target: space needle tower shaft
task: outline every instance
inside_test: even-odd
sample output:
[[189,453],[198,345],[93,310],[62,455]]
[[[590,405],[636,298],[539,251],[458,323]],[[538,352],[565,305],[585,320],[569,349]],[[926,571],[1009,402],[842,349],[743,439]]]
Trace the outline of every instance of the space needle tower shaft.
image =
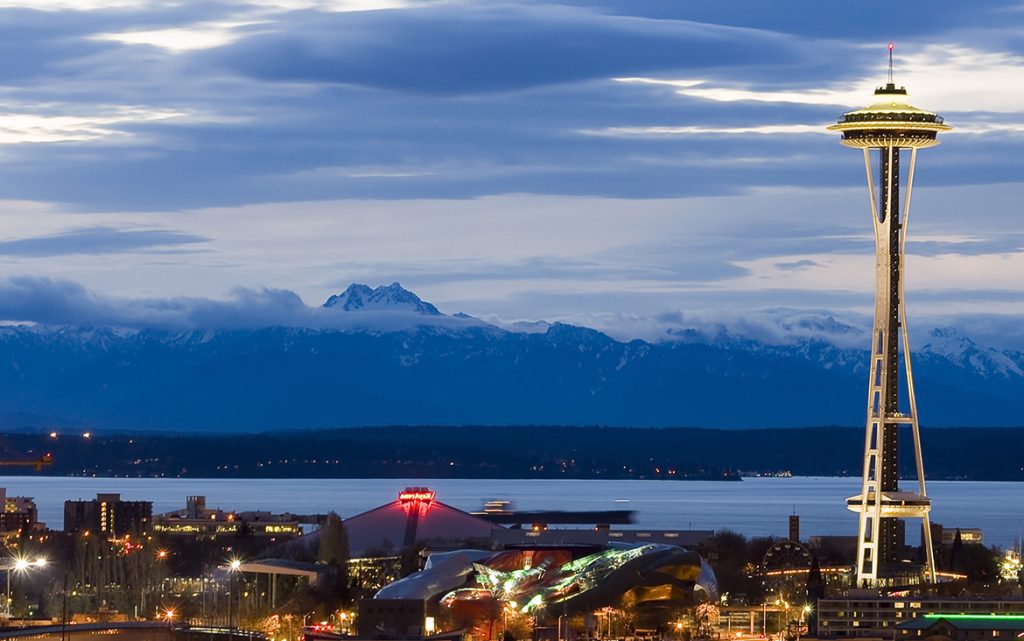
[[[866,587],[903,585],[916,582],[906,563],[901,563],[902,533],[900,519],[921,518],[926,561],[924,577],[934,583],[935,568],[928,514],[932,505],[927,496],[907,327],[904,294],[904,274],[906,233],[918,150],[938,144],[937,133],[951,129],[938,115],[909,106],[906,89],[892,82],[892,43],[889,44],[889,82],[875,91],[875,104],[846,114],[828,129],[842,133],[841,144],[863,150],[876,250],[875,272],[876,280],[861,494],[847,499],[847,508],[859,514],[857,566],[857,586]],[[916,491],[900,491],[899,434],[901,427],[909,427],[913,437],[917,482]],[[903,351],[906,407],[901,406],[900,347]],[[907,163],[905,191],[901,185],[902,164]],[[877,175],[872,167],[873,155],[877,163]],[[921,574],[919,566],[915,575],[919,581]]]

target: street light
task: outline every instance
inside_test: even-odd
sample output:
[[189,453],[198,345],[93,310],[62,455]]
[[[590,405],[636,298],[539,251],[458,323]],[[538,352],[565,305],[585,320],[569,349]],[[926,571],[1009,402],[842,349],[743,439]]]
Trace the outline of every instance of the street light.
[[[232,613],[232,596],[235,574],[240,571],[242,563],[240,559],[235,558],[230,560],[228,567],[229,572],[228,595],[228,627],[229,629],[233,627]],[[238,606],[239,614],[241,608],[239,602]]]
[[12,603],[11,592],[11,570],[22,573],[33,567],[37,568],[41,568],[46,566],[48,562],[44,557],[38,557],[33,563],[27,559],[19,557],[14,559],[12,564],[9,559],[6,568],[7,573],[6,580],[6,601],[5,610],[7,618],[10,619],[12,613],[11,610]]
[[800,620],[797,624],[797,632],[796,639],[799,641],[802,634],[808,632],[808,627],[807,618],[813,613],[813,606],[808,603],[801,608],[801,616]]
[[502,607],[503,618],[503,622],[502,637],[506,637],[507,627],[507,615],[510,608],[514,611],[519,607],[516,601],[511,601],[507,604]]

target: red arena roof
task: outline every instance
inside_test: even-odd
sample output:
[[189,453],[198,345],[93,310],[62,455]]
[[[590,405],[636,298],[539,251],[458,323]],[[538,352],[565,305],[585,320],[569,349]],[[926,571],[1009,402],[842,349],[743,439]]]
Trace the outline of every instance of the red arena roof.
[[458,543],[471,539],[489,539],[497,526],[484,519],[437,501],[435,492],[423,487],[410,487],[400,492],[396,500],[368,511],[349,518],[344,521],[349,543],[350,553],[355,559],[376,551],[389,548],[396,551],[420,542],[433,544]]

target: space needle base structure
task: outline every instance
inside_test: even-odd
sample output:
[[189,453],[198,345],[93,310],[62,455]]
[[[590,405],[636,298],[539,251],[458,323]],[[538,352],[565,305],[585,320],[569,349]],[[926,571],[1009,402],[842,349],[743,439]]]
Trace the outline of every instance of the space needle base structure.
[[[934,583],[935,567],[929,519],[931,502],[927,495],[904,302],[904,263],[907,223],[918,149],[938,145],[937,134],[951,129],[939,115],[910,106],[906,90],[892,83],[892,47],[890,43],[889,83],[875,90],[875,103],[866,108],[847,113],[828,129],[842,133],[841,145],[863,150],[876,248],[876,283],[861,494],[847,499],[847,508],[859,515],[856,575],[857,587],[882,587],[913,583],[907,564],[900,559],[902,542],[899,519],[921,519],[925,557],[924,577]],[[908,426],[912,432],[917,476],[916,491],[901,491],[899,480],[899,430]],[[906,407],[901,407],[900,394],[901,380],[900,353],[903,349]],[[901,172],[907,149],[910,161],[906,172],[905,193],[901,199]],[[872,156],[877,159],[877,187],[873,179]],[[917,582],[921,578],[920,566],[916,566]]]

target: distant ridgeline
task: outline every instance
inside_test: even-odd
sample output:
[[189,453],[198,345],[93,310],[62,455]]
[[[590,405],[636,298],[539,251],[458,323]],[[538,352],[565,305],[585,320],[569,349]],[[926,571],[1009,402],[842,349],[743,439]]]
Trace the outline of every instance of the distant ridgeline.
[[[145,433],[131,435],[63,433],[11,433],[0,436],[3,446],[24,458],[48,451],[54,454],[54,464],[40,473],[57,475],[309,478],[569,478],[595,479],[736,480],[739,475],[773,475],[856,476],[860,471],[863,430],[859,428],[821,428],[742,430],[612,428],[545,426],[401,426],[217,435]],[[929,479],[958,479],[1024,481],[1024,428],[945,428],[924,430],[923,443]],[[909,476],[913,463],[911,448],[905,448],[902,469]],[[29,468],[9,468],[3,473],[34,474]]]
[[[849,346],[851,328],[826,317],[811,333],[793,334],[772,345],[720,332],[710,337],[696,330],[667,335],[665,343],[621,342],[590,328],[540,322],[501,327],[464,315],[447,315],[396,284],[375,289],[355,284],[320,307],[302,309],[304,326],[184,331],[12,326],[0,328],[0,428],[251,432],[261,430],[381,425],[540,424],[754,428],[862,424],[866,391],[867,347],[838,347],[830,336]],[[934,330],[914,353],[922,426],[1012,426],[1024,423],[1024,352],[982,347],[954,330]]]

